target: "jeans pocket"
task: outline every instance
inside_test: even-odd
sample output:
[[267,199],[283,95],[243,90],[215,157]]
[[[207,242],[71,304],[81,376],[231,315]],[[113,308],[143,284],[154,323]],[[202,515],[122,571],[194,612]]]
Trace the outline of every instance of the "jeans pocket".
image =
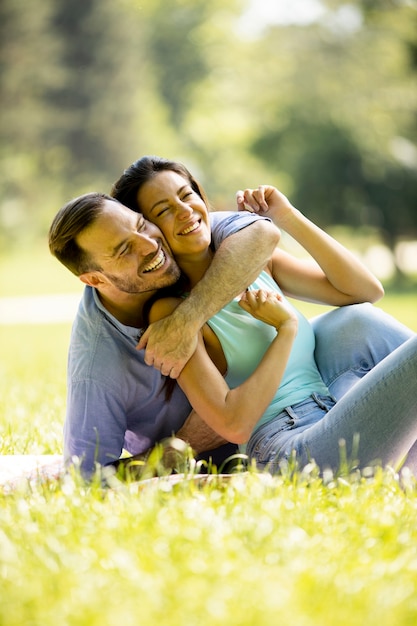
[[254,433],[248,442],[246,452],[250,458],[254,458],[259,466],[266,466],[275,458],[283,444],[283,435],[294,427],[294,420],[285,410],[277,417]]

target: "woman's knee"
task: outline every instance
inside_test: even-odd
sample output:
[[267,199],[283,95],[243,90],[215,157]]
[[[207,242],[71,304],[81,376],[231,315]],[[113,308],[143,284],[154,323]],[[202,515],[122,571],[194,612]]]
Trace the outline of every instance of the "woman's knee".
[[349,350],[353,343],[356,347],[361,346],[372,353],[375,348],[378,355],[377,361],[381,358],[381,354],[387,354],[414,335],[412,331],[382,310],[369,303],[363,303],[354,305],[342,306],[312,320],[312,324],[316,339],[316,349],[320,352],[321,348],[327,351],[330,349]]

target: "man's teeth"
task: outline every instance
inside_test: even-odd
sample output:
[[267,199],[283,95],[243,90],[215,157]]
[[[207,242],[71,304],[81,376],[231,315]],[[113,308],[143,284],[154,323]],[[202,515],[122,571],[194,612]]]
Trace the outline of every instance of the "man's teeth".
[[165,261],[165,255],[163,251],[161,250],[156,258],[149,265],[145,267],[143,271],[144,273],[148,272],[153,271],[160,268],[164,263]]
[[193,225],[184,230],[180,233],[181,236],[184,235],[188,234],[193,231],[197,229],[199,226],[199,222],[195,222]]

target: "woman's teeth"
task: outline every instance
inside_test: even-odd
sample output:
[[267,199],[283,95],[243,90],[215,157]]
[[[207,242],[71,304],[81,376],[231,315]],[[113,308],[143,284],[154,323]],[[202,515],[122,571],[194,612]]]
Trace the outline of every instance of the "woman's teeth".
[[183,235],[186,235],[195,230],[199,227],[200,223],[197,221],[191,226],[187,228],[180,233],[181,237]]

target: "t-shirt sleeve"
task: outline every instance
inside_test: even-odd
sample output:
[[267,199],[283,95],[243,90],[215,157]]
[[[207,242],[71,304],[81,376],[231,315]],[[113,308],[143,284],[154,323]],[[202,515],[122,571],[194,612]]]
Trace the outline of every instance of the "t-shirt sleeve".
[[85,380],[77,382],[73,382],[68,391],[67,406],[67,415],[64,427],[64,459],[66,464],[70,464],[75,456],[79,461],[81,470],[84,476],[88,477],[94,472],[96,464],[105,465],[119,458],[123,448],[124,441],[127,424],[124,416],[125,412],[116,395],[103,385],[91,380]]
[[216,250],[223,240],[229,236],[243,229],[257,221],[264,220],[271,222],[270,218],[258,215],[248,211],[231,212],[233,211],[220,211],[210,213],[210,218],[212,233],[212,241]]

